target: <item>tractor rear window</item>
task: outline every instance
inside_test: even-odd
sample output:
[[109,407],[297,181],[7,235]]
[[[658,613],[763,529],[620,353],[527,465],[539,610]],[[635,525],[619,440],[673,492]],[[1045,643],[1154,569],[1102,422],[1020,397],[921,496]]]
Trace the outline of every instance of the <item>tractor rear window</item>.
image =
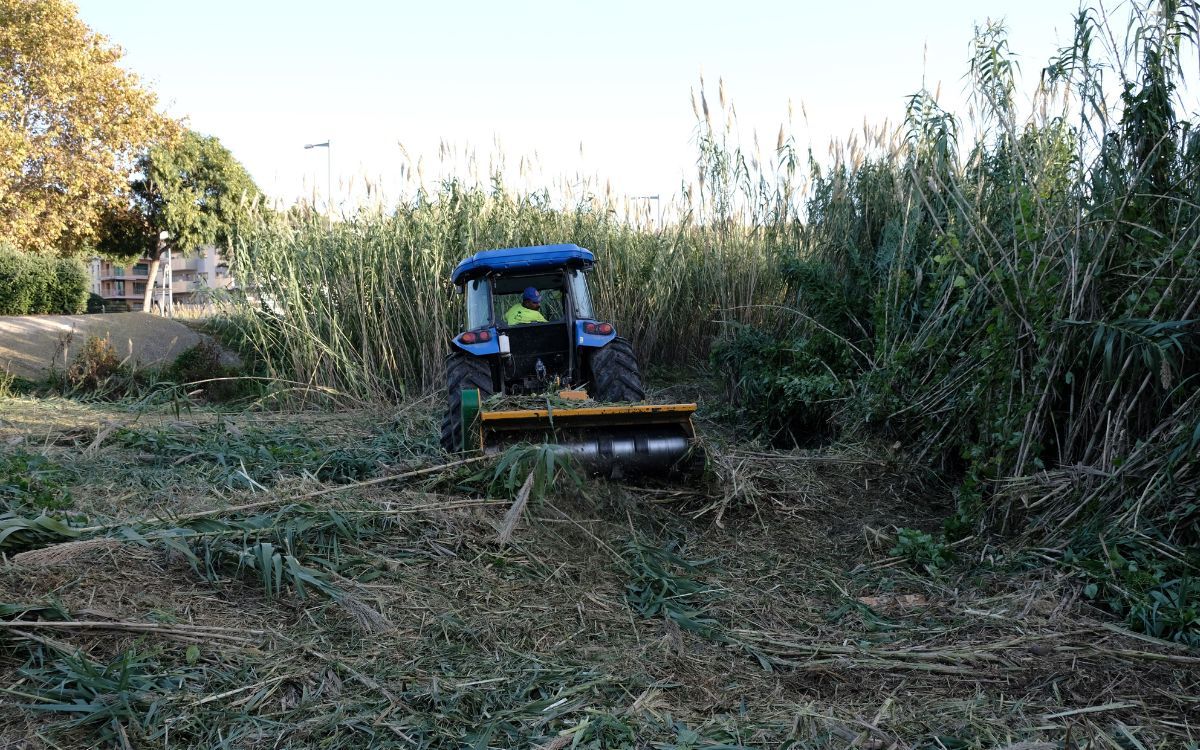
[[[540,289],[541,298],[539,312],[546,318],[547,322],[555,322],[564,319],[563,298],[562,290],[556,289]],[[513,307],[522,305],[522,292],[495,295],[495,320],[500,321],[505,321],[507,312]]]

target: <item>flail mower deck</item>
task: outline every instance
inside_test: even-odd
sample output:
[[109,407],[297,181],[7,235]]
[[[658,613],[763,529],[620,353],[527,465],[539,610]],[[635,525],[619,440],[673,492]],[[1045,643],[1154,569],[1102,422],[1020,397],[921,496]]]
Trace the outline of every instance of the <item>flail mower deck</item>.
[[695,438],[691,417],[697,407],[693,403],[664,405],[652,404],[584,406],[488,410],[477,389],[462,392],[461,412],[463,441],[462,451],[493,453],[518,442],[541,443],[551,445],[580,465],[597,472],[610,473],[616,469],[640,473],[670,469],[686,456]]

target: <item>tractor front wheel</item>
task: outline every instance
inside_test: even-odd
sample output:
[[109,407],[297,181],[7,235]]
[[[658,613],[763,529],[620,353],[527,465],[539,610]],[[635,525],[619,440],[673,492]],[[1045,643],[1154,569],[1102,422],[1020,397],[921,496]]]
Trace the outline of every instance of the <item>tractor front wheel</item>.
[[637,361],[630,343],[625,338],[617,337],[603,347],[593,352],[590,357],[590,365],[592,380],[592,398],[602,402],[633,402],[645,400],[645,396]]
[[441,444],[444,450],[451,453],[463,451],[462,416],[462,390],[478,389],[482,400],[493,394],[493,383],[490,363],[485,359],[456,350],[446,357],[447,407],[441,426]]

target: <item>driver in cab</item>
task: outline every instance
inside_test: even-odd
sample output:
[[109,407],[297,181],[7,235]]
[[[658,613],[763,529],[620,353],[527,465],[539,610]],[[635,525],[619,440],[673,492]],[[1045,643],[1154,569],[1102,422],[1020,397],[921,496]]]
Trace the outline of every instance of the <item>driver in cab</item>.
[[541,295],[535,287],[527,287],[523,292],[521,301],[510,308],[505,314],[505,322],[510,326],[533,323],[543,323],[548,322],[540,311]]

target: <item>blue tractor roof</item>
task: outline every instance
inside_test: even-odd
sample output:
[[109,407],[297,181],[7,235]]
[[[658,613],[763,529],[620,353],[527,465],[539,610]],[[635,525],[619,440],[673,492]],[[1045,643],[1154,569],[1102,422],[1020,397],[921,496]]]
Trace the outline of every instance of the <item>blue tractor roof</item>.
[[533,272],[565,267],[590,267],[594,262],[593,252],[573,244],[557,244],[529,247],[485,250],[466,258],[457,265],[451,276],[452,283],[458,285],[469,279],[489,273],[502,273],[512,271],[526,271]]

